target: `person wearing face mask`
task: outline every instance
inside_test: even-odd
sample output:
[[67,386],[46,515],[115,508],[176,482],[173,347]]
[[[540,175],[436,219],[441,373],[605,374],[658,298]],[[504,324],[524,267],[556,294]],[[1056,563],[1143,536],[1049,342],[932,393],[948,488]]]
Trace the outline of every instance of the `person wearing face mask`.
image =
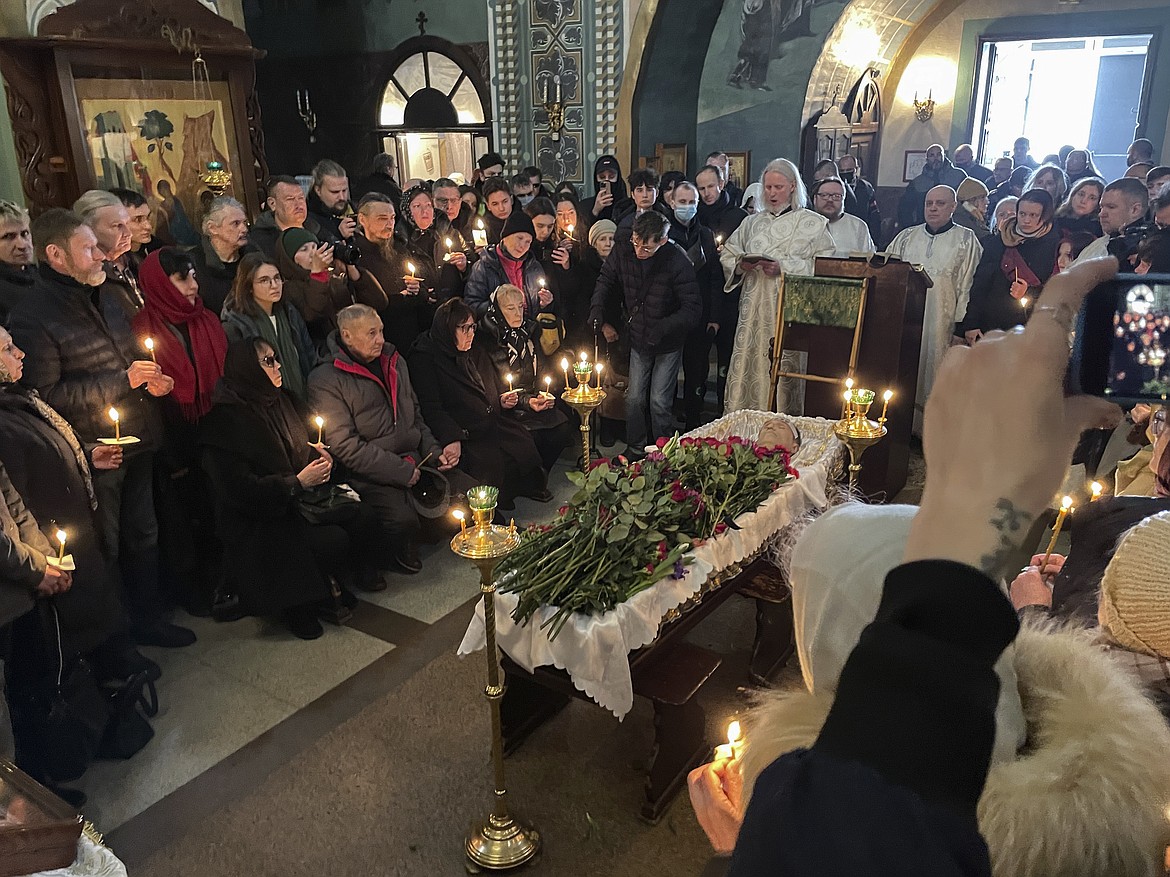
[[794,164],[786,159],[774,159],[767,164],[761,176],[761,212],[748,217],[722,246],[721,259],[726,278],[725,295],[742,286],[737,327],[726,386],[725,413],[743,409],[766,410],[769,402],[771,340],[776,319],[777,287],[782,272],[812,276],[816,257],[831,255],[836,248],[825,217],[807,208],[807,193]]
[[[505,283],[492,293],[490,308],[480,321],[474,344],[483,347],[494,367],[499,382],[509,385],[508,396],[515,395],[517,404],[509,406],[510,399],[502,400],[504,415],[516,420],[529,432],[538,450],[546,477],[572,438],[569,419],[557,397],[564,388],[558,369],[544,354],[540,344],[540,326],[523,315],[524,293],[517,287]],[[545,377],[553,378],[552,382],[545,383]]]
[[851,202],[846,204],[846,211],[862,220],[869,228],[871,237],[876,243],[882,241],[881,226],[881,215],[874,188],[869,182],[862,178],[862,169],[860,159],[856,156],[847,153],[837,160],[840,176],[847,188],[853,195]]
[[1060,234],[1053,226],[1053,200],[1044,189],[1034,189],[1023,194],[1018,201],[1016,218],[1003,226],[998,233],[988,239],[972,282],[966,316],[956,328],[971,345],[992,329],[1006,330],[1027,322],[1040,288],[1055,271]]
[[510,183],[512,195],[516,200],[521,208],[527,207],[533,200],[536,196],[531,178],[525,174],[521,173],[517,173],[511,177]]
[[701,302],[701,319],[688,333],[683,349],[682,365],[684,380],[684,418],[687,431],[701,426],[709,369],[710,350],[720,327],[728,297],[722,294],[724,278],[713,233],[698,221],[699,189],[692,183],[683,179],[674,188],[674,219],[669,228],[669,239],[685,252],[695,270]]

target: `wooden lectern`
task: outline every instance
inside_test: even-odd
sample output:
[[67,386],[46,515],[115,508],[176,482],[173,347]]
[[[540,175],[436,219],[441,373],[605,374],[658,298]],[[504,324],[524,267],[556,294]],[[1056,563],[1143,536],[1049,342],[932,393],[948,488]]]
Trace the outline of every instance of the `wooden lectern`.
[[[863,259],[817,258],[815,265],[816,277],[870,278],[855,374],[856,386],[874,390],[880,403],[882,390],[893,389],[895,396],[891,404],[886,437],[865,452],[859,482],[861,492],[879,501],[891,501],[906,484],[921,345],[926,291],[931,282],[925,273],[904,262],[882,263],[881,257],[875,257],[873,264]],[[809,352],[809,370],[823,375],[847,375],[853,333],[848,329],[791,323],[786,327],[783,347],[789,350]],[[806,383],[804,414],[837,420],[842,414],[844,385],[810,382]]]

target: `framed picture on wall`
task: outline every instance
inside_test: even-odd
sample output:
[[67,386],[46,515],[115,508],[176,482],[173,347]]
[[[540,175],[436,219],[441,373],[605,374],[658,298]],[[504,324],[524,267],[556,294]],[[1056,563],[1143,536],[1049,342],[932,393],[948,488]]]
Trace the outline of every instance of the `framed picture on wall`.
[[909,182],[917,177],[922,173],[926,163],[926,150],[907,150],[904,154],[904,161],[903,182]]
[[687,144],[683,144],[656,144],[657,171],[661,174],[670,171],[676,171],[687,174]]
[[750,165],[751,157],[751,151],[743,152],[727,152],[728,160],[728,172],[729,182],[742,189],[746,187],[750,178],[751,169]]

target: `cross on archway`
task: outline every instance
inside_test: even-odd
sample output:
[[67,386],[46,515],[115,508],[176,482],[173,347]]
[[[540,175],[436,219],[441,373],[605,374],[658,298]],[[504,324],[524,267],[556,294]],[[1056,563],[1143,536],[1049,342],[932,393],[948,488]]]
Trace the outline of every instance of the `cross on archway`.
[[425,29],[428,19],[424,11],[420,11],[416,19],[419,29],[420,35],[425,35]]

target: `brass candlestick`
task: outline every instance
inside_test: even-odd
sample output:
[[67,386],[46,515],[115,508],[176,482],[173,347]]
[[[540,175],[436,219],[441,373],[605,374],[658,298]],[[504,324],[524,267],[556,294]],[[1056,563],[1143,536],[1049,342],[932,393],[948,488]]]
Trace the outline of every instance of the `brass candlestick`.
[[591,455],[590,430],[590,418],[592,413],[605,399],[607,394],[600,386],[600,372],[598,376],[598,386],[594,387],[589,384],[589,380],[594,371],[593,365],[586,360],[581,360],[573,363],[572,368],[578,383],[577,387],[570,390],[567,386],[560,398],[576,410],[580,418],[580,430],[582,438],[582,458],[581,467],[583,472],[588,472]]
[[471,561],[480,572],[483,601],[488,674],[485,695],[489,701],[492,723],[492,754],[494,769],[494,806],[485,823],[473,826],[465,844],[466,855],[474,865],[491,870],[505,870],[524,864],[534,857],[540,848],[540,835],[535,829],[521,825],[509,814],[505,781],[500,703],[503,695],[496,644],[494,603],[495,587],[493,572],[497,562],[515,549],[521,540],[513,522],[508,528],[491,524],[499,495],[496,487],[480,486],[467,491],[475,526],[462,529],[450,542],[453,552]]
[[[885,411],[884,406],[882,417],[876,422],[868,419],[868,412],[876,396],[872,390],[851,390],[845,392],[846,408],[843,418],[834,426],[834,433],[847,446],[850,455],[849,476],[849,485],[851,490],[855,489],[861,467],[861,459],[865,450],[882,439],[887,433]],[[887,406],[892,394],[887,391],[885,401]]]

